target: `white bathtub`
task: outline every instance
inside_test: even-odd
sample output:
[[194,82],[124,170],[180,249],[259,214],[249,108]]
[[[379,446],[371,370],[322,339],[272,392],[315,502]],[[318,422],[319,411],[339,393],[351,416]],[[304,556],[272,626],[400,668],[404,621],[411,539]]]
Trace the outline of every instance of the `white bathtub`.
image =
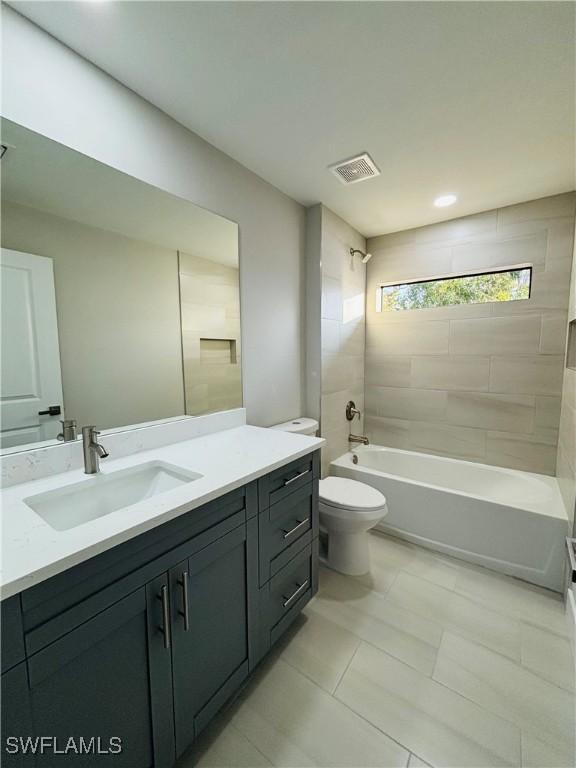
[[[387,498],[389,513],[378,528],[415,543],[525,580],[558,591],[563,588],[564,544],[568,531],[568,520],[555,478],[448,458],[377,446],[365,446],[346,454],[331,463],[330,473],[364,482],[382,491]],[[359,463],[352,462],[355,454]]]

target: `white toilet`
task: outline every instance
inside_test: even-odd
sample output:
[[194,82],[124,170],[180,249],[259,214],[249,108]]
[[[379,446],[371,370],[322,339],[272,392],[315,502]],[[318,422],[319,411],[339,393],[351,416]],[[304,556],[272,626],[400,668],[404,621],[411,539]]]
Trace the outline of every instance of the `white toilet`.
[[[328,538],[326,563],[333,569],[348,575],[363,575],[370,570],[368,531],[380,522],[388,512],[385,496],[378,490],[364,483],[342,477],[327,477],[319,482],[319,502],[320,524]],[[271,428],[307,435],[316,435],[318,428],[318,422],[309,418],[302,417],[276,425]]]
[[388,512],[385,496],[378,490],[364,483],[345,478],[331,476],[319,481],[319,509],[321,526],[328,534],[327,564],[335,570],[348,575],[362,575],[370,571],[369,544],[368,531],[380,522]]

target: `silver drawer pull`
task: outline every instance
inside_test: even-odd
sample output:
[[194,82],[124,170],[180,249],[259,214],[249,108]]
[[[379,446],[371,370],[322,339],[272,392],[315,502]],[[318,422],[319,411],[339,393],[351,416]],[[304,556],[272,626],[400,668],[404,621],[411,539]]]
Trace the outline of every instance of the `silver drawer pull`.
[[284,481],[284,487],[285,487],[291,484],[296,481],[310,472],[310,469],[306,469],[293,477],[289,479]]
[[299,530],[309,522],[308,518],[301,521],[298,521],[297,525],[288,531],[284,531],[283,539],[287,539]]
[[171,645],[171,637],[170,614],[168,599],[168,588],[165,584],[161,589],[160,593],[157,597],[162,603],[163,624],[159,628],[163,635],[164,639],[164,649],[170,649]]
[[301,585],[299,585],[295,592],[288,598],[284,600],[283,605],[284,608],[288,607],[289,604],[294,600],[307,588],[310,579],[306,579]]
[[179,614],[184,618],[184,630],[189,631],[190,627],[189,604],[189,576],[188,571],[183,571],[178,582],[182,589],[182,594],[183,610],[179,611]]

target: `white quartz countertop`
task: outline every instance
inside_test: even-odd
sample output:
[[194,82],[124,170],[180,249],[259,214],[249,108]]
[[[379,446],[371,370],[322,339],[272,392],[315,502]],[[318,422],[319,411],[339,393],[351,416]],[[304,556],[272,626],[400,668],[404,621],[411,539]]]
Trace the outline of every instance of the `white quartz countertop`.
[[5,599],[113,547],[270,472],[287,463],[320,448],[325,443],[323,439],[250,426],[242,426],[116,459],[112,456],[101,462],[101,476],[146,462],[163,461],[203,475],[200,479],[64,531],[54,530],[24,502],[25,498],[80,482],[98,483],[100,475],[88,476],[78,469],[9,487],[1,491],[2,508],[1,517],[2,530],[0,598]]

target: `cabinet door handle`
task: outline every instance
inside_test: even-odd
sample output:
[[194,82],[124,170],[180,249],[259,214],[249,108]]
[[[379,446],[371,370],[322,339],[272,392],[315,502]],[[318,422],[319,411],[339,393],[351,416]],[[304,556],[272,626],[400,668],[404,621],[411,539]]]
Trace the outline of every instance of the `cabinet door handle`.
[[306,469],[293,477],[289,479],[284,481],[284,487],[285,487],[291,484],[296,481],[310,472],[310,469]]
[[189,575],[188,571],[183,571],[181,577],[178,582],[182,589],[183,610],[179,610],[179,614],[184,617],[184,630],[188,631],[190,627],[189,604]]
[[171,645],[171,639],[170,616],[168,596],[168,587],[165,585],[161,587],[160,593],[158,596],[162,603],[163,624],[159,628],[164,637],[164,649],[170,649]]
[[283,607],[285,608],[303,592],[306,588],[310,580],[306,579],[302,584],[298,586],[295,592],[289,597],[285,599],[283,603]]
[[305,520],[299,521],[298,521],[297,525],[291,529],[287,531],[284,531],[283,539],[287,539],[308,523],[308,518],[303,519]]

